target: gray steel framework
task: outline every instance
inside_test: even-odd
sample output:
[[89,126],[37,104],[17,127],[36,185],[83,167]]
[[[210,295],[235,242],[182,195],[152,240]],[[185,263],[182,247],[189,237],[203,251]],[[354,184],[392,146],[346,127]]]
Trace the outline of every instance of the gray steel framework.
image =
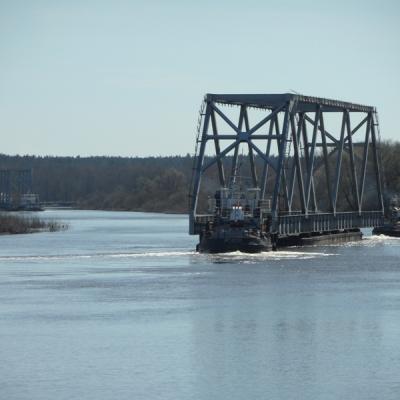
[[[201,215],[197,213],[199,193],[202,176],[211,166],[216,165],[218,169],[218,175],[220,187],[226,187],[234,180],[238,161],[240,144],[245,144],[248,149],[248,156],[253,186],[261,188],[261,198],[270,197],[272,201],[269,233],[287,235],[313,231],[323,231],[379,225],[383,221],[384,207],[378,149],[378,123],[376,109],[373,107],[340,101],[294,94],[207,94],[204,99],[199,123],[195,162],[190,199],[190,234],[199,233],[204,223],[212,219],[212,215]],[[340,190],[344,153],[349,161],[348,173],[352,183],[354,205],[350,213],[338,212],[338,197]],[[366,171],[370,152],[372,154],[374,169],[374,184],[376,188],[377,206],[374,211],[364,211],[363,206],[364,195],[366,184]],[[315,185],[315,173],[322,167],[324,171],[327,196],[329,204],[328,209],[323,212],[318,210],[318,201]],[[341,128],[336,132],[329,132],[325,127],[326,113],[334,113],[341,118]],[[261,109],[265,114],[261,120],[251,127],[249,120],[249,108]],[[238,119],[235,123],[222,109],[221,105],[237,106],[238,110]],[[222,120],[230,127],[231,133],[219,132],[217,125],[217,118]],[[229,180],[228,181],[223,161],[228,154],[232,154]],[[364,140],[353,144],[353,137],[361,128],[365,129]],[[207,145],[210,141],[214,144],[215,156],[205,158]],[[354,126],[350,123],[352,112],[362,116],[361,121]],[[263,161],[261,175],[257,176],[256,157]],[[274,175],[273,187],[267,188],[267,180]],[[356,146],[362,148],[362,156],[354,151]],[[273,144],[277,149],[277,154],[271,154]],[[330,159],[336,159],[333,169]],[[299,206],[295,206],[294,198],[297,198]],[[318,149],[322,150],[320,156],[316,155]],[[227,146],[223,149],[221,144],[227,142]],[[360,166],[356,169],[356,158]],[[264,141],[264,148],[258,145]]]

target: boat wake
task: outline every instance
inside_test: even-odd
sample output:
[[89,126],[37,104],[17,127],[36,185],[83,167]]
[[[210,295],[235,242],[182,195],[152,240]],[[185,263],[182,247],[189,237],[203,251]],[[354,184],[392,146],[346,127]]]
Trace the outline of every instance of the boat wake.
[[58,261],[97,259],[121,259],[144,258],[159,258],[194,257],[202,260],[207,259],[213,262],[217,261],[253,261],[295,259],[310,259],[320,257],[332,256],[335,254],[321,252],[301,251],[276,251],[256,253],[246,253],[238,251],[227,253],[218,253],[214,254],[198,253],[194,251],[144,251],[142,252],[94,253],[88,254],[64,254],[42,255],[0,256],[0,262],[9,262],[16,261],[35,262]]
[[334,256],[336,254],[323,252],[299,251],[290,251],[276,251],[256,253],[244,253],[239,251],[227,253],[209,254],[208,257],[216,261],[227,262],[231,261],[252,262],[264,261],[273,260],[290,260],[292,259],[297,260],[301,259],[302,260],[317,258],[322,257]]
[[400,237],[388,236],[389,235],[380,234],[378,235],[373,235],[364,237],[364,240],[375,241],[379,242],[386,241],[400,241]]
[[39,255],[6,256],[0,256],[0,262],[9,261],[42,261],[63,260],[67,261],[73,259],[89,259],[126,258],[133,258],[156,257],[175,257],[195,255],[197,253],[194,251],[165,251],[161,252],[146,252],[124,253],[102,253],[80,254]]
[[331,244],[326,246],[335,247],[341,246],[346,247],[360,247],[364,246],[371,247],[380,245],[393,246],[400,246],[400,237],[394,237],[381,234],[382,235],[373,235],[363,236],[362,240],[358,241],[354,241],[342,244]]
[[217,253],[213,254],[203,253],[199,253],[192,250],[152,251],[120,252],[110,252],[78,254],[22,255],[12,255],[0,256],[0,262],[35,262],[60,261],[94,259],[120,259],[161,258],[172,258],[189,257],[192,259],[204,260],[205,259],[211,262],[255,262],[273,260],[285,260],[300,259],[304,260],[332,256],[337,255],[327,250],[330,248],[361,246],[373,246],[381,244],[392,245],[400,245],[400,237],[392,237],[384,235],[373,235],[364,237],[362,241],[358,241],[338,244],[324,245],[325,251],[313,251],[317,247],[322,248],[322,246],[306,246],[312,251],[299,251],[299,246],[289,250],[283,250],[255,253],[246,253],[238,251],[225,253]]

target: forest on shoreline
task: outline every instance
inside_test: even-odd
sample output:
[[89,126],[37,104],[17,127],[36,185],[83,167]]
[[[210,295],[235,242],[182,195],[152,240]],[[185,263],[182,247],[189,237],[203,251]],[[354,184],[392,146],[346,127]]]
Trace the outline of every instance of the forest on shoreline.
[[[33,168],[33,191],[38,193],[42,202],[75,202],[78,208],[87,209],[122,210],[156,212],[185,213],[188,209],[188,197],[193,165],[193,159],[192,155],[163,157],[80,157],[26,156],[13,156],[0,154],[0,169],[18,169]],[[390,194],[400,194],[400,142],[385,141],[381,145],[381,153],[386,191]],[[217,181],[217,173],[216,168],[210,170],[203,180],[208,192],[202,193],[203,197],[212,194],[218,186]],[[259,158],[256,162],[261,172],[261,162]],[[248,167],[243,160],[243,166],[244,172]],[[228,169],[230,158],[225,160]],[[323,182],[320,191],[324,190]]]

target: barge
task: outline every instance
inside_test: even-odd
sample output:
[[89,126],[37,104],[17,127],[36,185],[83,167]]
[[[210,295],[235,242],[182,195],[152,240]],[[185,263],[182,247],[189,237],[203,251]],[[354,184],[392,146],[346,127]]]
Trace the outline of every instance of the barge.
[[[335,243],[362,239],[361,228],[384,226],[384,206],[379,157],[379,122],[375,107],[336,100],[290,93],[272,94],[217,94],[207,93],[204,98],[200,109],[197,127],[196,145],[189,199],[189,235],[199,235],[198,252],[225,252],[236,251],[251,252],[270,251],[284,246]],[[243,163],[243,168],[240,175],[247,175],[249,182],[240,182],[238,170]],[[205,201],[210,195],[208,211]],[[367,186],[377,190],[366,191]]]
[[217,191],[213,199],[208,200],[208,211],[212,217],[203,225],[203,229],[199,233],[199,242],[196,247],[196,251],[206,253],[220,253],[240,251],[246,253],[254,253],[271,251],[290,246],[304,246],[334,244],[362,240],[362,232],[357,228],[317,231],[294,234],[274,234],[270,233],[271,218],[270,199],[260,200],[260,188],[244,188],[239,184],[228,189],[224,188]]

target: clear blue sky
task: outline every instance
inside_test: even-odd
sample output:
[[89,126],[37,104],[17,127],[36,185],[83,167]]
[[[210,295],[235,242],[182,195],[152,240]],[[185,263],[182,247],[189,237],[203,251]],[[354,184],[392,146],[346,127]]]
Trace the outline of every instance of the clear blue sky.
[[203,94],[207,92],[280,93],[292,89],[305,94],[335,98],[377,106],[380,114],[382,137],[400,140],[399,118],[400,98],[400,2],[392,0],[278,1],[177,1],[25,0],[0,0],[0,117],[1,153],[53,155],[110,155],[133,156],[182,154],[193,152],[197,113]]

